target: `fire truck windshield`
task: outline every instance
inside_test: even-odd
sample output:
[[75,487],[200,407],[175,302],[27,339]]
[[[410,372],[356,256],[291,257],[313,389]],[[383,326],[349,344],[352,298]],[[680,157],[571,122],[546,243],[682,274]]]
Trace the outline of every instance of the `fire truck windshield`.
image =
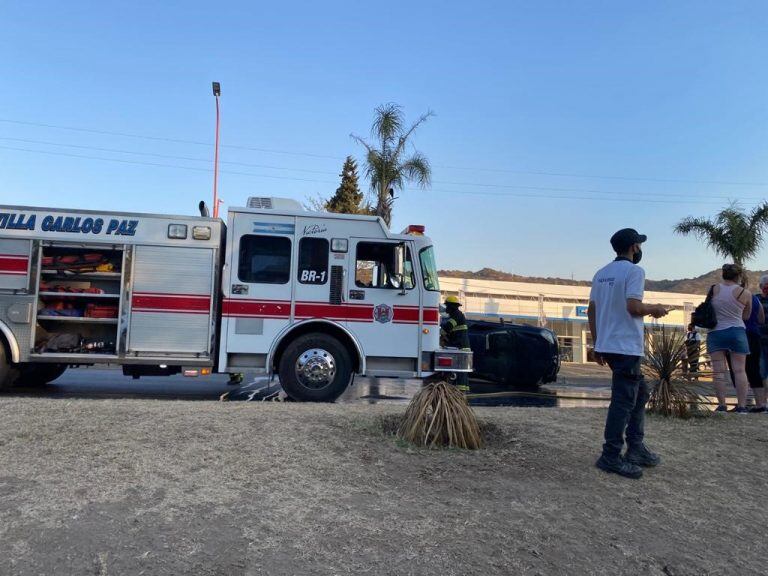
[[419,255],[425,290],[433,291],[440,291],[436,262],[435,259],[433,246],[428,246],[420,251]]

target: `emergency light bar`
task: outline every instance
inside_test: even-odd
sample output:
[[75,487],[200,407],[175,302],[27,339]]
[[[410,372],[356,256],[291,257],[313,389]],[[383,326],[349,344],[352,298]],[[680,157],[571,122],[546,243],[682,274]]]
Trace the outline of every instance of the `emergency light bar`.
[[420,236],[424,235],[425,229],[425,225],[410,225],[404,230],[403,234]]

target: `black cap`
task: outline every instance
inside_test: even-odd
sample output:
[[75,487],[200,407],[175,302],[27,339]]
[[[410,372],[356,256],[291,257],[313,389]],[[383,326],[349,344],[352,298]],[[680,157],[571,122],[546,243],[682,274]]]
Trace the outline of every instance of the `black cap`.
[[617,253],[622,253],[627,251],[632,245],[645,242],[647,240],[647,236],[638,233],[635,229],[630,228],[626,228],[618,231],[611,237],[610,241],[613,248]]

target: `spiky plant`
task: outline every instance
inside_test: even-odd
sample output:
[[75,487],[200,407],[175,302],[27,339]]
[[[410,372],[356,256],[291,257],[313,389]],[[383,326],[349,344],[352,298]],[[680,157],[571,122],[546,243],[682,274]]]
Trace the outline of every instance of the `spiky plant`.
[[681,377],[682,364],[685,359],[685,338],[683,332],[662,325],[648,331],[646,335],[646,355],[644,361],[644,372],[651,381],[651,392],[647,407],[648,411],[662,415],[686,418],[701,410],[701,403],[706,400],[688,381]]
[[688,217],[679,222],[674,229],[676,233],[683,235],[693,234],[702,240],[719,255],[725,258],[732,258],[735,263],[743,266],[746,261],[754,257],[762,244],[765,230],[768,225],[768,202],[763,202],[747,214],[734,202],[727,208],[721,211],[712,219]]
[[454,386],[445,382],[434,382],[426,385],[416,394],[410,403],[397,433],[398,438],[416,445],[430,447],[452,447],[468,449],[482,448],[484,443],[477,420],[463,393]]

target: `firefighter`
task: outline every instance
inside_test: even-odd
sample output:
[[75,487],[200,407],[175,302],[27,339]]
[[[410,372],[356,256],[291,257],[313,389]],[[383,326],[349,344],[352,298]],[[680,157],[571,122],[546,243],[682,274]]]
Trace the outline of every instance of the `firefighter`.
[[[447,346],[469,351],[470,347],[468,333],[465,316],[459,309],[462,305],[457,297],[452,295],[446,297],[445,302],[446,311],[449,317],[441,323],[441,334]],[[456,384],[459,389],[464,392],[469,392],[468,377],[468,373],[456,373]]]

